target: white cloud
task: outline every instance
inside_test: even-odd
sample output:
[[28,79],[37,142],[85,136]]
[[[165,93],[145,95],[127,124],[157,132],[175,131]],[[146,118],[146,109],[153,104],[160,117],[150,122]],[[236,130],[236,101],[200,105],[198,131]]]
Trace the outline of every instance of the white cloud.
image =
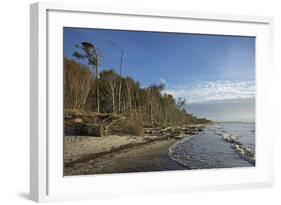
[[242,81],[238,82],[224,81],[205,81],[207,82],[196,83],[198,84],[185,85],[169,88],[167,88],[164,92],[172,95],[176,98],[185,98],[187,103],[203,103],[215,101],[235,100],[240,99],[251,98],[255,96],[255,81]]

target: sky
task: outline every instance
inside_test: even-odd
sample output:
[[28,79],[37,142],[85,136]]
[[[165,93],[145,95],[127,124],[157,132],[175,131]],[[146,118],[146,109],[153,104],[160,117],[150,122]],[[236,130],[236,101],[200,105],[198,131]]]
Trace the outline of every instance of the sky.
[[93,43],[102,53],[104,57],[101,63],[101,70],[106,69],[113,69],[118,71],[120,60],[120,53],[116,47],[109,43],[109,40],[122,47],[125,53],[122,75],[129,76],[140,82],[141,86],[145,87],[151,85],[152,83],[159,84],[160,82],[165,84],[165,89],[163,92],[171,94],[176,98],[181,98],[186,100],[185,109],[196,116],[210,119],[216,121],[247,121],[251,122],[255,121],[255,37],[209,35],[174,33],[110,30],[78,28],[64,28],[64,55],[69,58],[73,58],[72,55],[75,49],[75,45],[83,41],[87,41]]

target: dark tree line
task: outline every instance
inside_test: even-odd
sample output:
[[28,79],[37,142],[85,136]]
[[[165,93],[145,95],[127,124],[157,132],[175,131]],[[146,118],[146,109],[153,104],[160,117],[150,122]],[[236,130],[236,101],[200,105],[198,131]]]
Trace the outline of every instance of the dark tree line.
[[93,44],[86,42],[82,42],[80,46],[76,46],[79,51],[75,51],[73,56],[77,59],[83,59],[88,61],[89,68],[77,62],[66,58],[64,60],[64,105],[65,109],[72,109],[85,110],[100,113],[112,113],[127,116],[133,120],[137,120],[146,126],[156,126],[181,125],[191,123],[205,123],[209,121],[202,119],[198,119],[191,114],[187,113],[184,107],[185,101],[181,99],[176,99],[171,95],[162,92],[166,86],[160,83],[159,85],[153,84],[145,88],[141,87],[139,82],[129,77],[121,76],[121,71],[124,53],[121,51],[121,64],[119,75],[114,69],[107,69],[99,72],[99,67],[102,56]]

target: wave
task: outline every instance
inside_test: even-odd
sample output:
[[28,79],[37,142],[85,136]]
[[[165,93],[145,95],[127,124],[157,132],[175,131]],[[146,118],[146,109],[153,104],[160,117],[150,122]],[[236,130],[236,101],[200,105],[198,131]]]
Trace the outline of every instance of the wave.
[[213,125],[214,127],[218,129],[222,129],[222,127],[217,125]]
[[197,135],[190,135],[179,141],[178,141],[172,145],[169,149],[168,154],[171,159],[177,162],[185,167],[189,169],[195,169],[198,167],[190,167],[190,165],[187,165],[185,162],[186,159],[190,157],[186,155],[184,159],[181,154],[177,152],[176,151],[177,146],[186,142]]
[[254,165],[255,165],[255,153],[250,149],[237,140],[237,138],[226,132],[221,132],[215,131],[215,135],[216,134],[222,137],[220,138],[225,141],[232,144],[232,148],[238,153],[241,158],[245,160]]
[[[169,149],[168,156],[173,160],[180,164],[189,169],[199,169],[216,168],[239,167],[250,166],[248,164],[255,165],[255,153],[247,146],[240,141],[238,141],[245,138],[238,138],[232,135],[225,131],[224,127],[220,127],[210,126],[201,133],[194,135],[188,136],[181,140],[173,144]],[[237,159],[236,152],[239,156]],[[229,152],[232,148],[233,152]],[[227,145],[230,142],[231,146]]]

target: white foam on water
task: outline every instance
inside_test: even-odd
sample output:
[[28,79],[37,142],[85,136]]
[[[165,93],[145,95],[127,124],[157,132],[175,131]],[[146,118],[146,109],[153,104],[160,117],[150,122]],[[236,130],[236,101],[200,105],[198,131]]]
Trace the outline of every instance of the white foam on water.
[[222,132],[214,131],[214,133],[222,137],[221,138],[221,139],[229,143],[233,144],[232,148],[241,156],[241,158],[246,160],[252,164],[255,165],[255,153],[249,148],[245,145],[244,145],[239,141],[238,141],[237,137],[234,136],[230,134],[224,130]]
[[[205,128],[205,131],[193,136],[188,136],[182,140],[178,141],[169,148],[169,157],[173,160],[190,169],[219,168],[235,167],[255,165],[255,153],[248,147],[240,142],[241,137],[238,137],[226,132],[222,123],[222,127],[216,125]],[[211,138],[207,137],[212,133],[220,138],[217,139],[210,136]],[[224,142],[231,145],[230,146],[224,145],[217,140],[221,139],[223,143]],[[188,141],[193,138],[195,141]],[[230,150],[234,150],[232,155]],[[235,153],[238,154],[235,158]],[[201,138],[195,138],[196,136]],[[200,137],[201,134],[203,138]]]
[[[181,157],[180,154],[179,154],[175,151],[178,145],[181,144],[182,144],[189,140],[193,137],[197,135],[190,135],[192,136],[188,136],[183,139],[179,141],[178,141],[172,145],[169,149],[169,150],[168,154],[171,159],[175,161],[188,168],[192,168],[188,166]],[[184,157],[188,158],[188,156],[186,156]]]

